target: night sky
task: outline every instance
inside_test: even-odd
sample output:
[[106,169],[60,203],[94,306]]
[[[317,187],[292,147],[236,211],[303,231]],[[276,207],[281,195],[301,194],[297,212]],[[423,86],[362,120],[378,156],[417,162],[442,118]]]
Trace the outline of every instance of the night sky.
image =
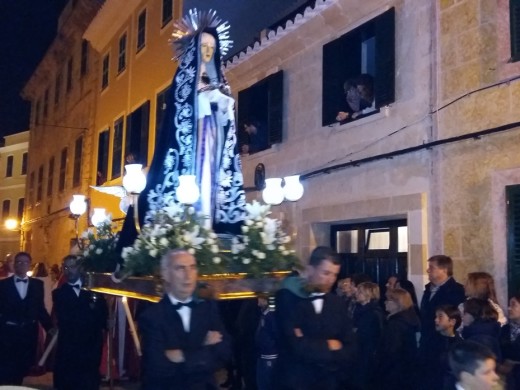
[[57,17],[67,0],[0,0],[0,134],[0,138],[5,135],[28,130],[30,105],[22,100],[19,95],[21,90],[42,58],[53,39],[56,31]]
[[[68,0],[0,0],[0,70],[0,138],[6,135],[28,130],[29,122],[30,105],[19,97],[20,92],[41,60],[55,36],[58,16]],[[260,30],[272,24],[307,0],[184,0],[184,8],[216,9],[220,17],[231,24],[231,35],[235,43],[232,53],[246,46]]]

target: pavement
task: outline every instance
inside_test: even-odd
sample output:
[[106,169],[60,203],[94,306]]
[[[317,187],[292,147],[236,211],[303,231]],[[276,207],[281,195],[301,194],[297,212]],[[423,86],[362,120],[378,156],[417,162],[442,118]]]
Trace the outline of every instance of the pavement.
[[[40,376],[31,376],[24,379],[23,385],[30,388],[40,390],[53,390],[53,374],[50,372]],[[114,382],[113,388],[107,382],[103,382],[99,390],[138,390],[140,387],[140,383],[138,382],[127,380],[128,381],[119,380]]]

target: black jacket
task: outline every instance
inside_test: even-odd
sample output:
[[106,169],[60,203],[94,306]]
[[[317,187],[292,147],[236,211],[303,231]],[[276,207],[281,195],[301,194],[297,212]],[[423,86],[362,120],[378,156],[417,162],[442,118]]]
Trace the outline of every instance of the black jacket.
[[426,284],[420,307],[421,319],[421,351],[428,346],[428,341],[435,336],[436,333],[434,320],[437,307],[447,304],[457,306],[465,300],[465,294],[463,286],[450,277],[439,289],[430,300],[431,291],[430,291],[431,283]]
[[[166,295],[160,302],[147,309],[139,319],[139,327],[142,338],[142,351],[143,389],[158,390],[182,389],[186,390],[212,383],[214,371],[224,365],[230,355],[229,337],[225,331],[215,302],[197,299],[195,306],[191,309],[190,332],[185,331],[180,316]],[[185,359],[185,363],[174,363],[166,358],[165,351],[171,349],[182,349]],[[209,330],[220,332],[223,336],[223,340],[215,345],[205,346],[204,343],[206,335]]]
[[489,320],[475,320],[472,324],[464,327],[461,334],[463,339],[472,341],[487,346],[495,355],[499,363],[502,359],[502,356],[499,341],[500,333],[501,329],[499,321]]
[[413,307],[388,317],[388,321],[383,334],[379,359],[379,374],[380,388],[390,390],[415,390],[417,381],[416,377],[418,365],[417,358],[418,354],[417,341],[418,333],[420,330],[420,321]]
[[[518,337],[514,340],[511,340],[511,328],[510,324],[505,324],[501,329],[500,340],[499,338],[502,354],[503,360],[509,360],[513,361],[520,362],[520,337]],[[512,371],[507,375],[506,380],[507,384],[506,388],[513,390],[520,388],[520,365],[515,365]]]

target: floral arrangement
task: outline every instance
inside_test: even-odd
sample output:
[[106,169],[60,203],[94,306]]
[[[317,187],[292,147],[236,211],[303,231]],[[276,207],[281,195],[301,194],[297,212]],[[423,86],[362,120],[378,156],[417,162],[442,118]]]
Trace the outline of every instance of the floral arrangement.
[[298,264],[297,258],[294,250],[287,247],[292,239],[282,230],[280,221],[269,217],[270,211],[270,205],[262,205],[256,201],[246,205],[247,214],[242,227],[242,235],[233,238],[231,247],[232,269],[239,272],[245,272],[257,277],[269,272],[290,270]]
[[220,254],[220,249],[217,236],[212,230],[205,227],[206,218],[195,211],[194,207],[174,205],[157,211],[153,216],[152,221],[144,225],[133,246],[124,248],[122,254],[124,261],[124,270],[127,275],[158,275],[160,270],[160,258],[171,248],[181,248],[186,250],[197,258],[199,274],[224,273],[226,269],[228,259]]
[[82,263],[85,271],[90,272],[113,272],[120,260],[120,256],[115,252],[118,237],[113,231],[112,222],[109,220],[104,223],[96,227],[95,232],[92,228],[83,233],[81,240],[84,248],[83,253],[84,258]]

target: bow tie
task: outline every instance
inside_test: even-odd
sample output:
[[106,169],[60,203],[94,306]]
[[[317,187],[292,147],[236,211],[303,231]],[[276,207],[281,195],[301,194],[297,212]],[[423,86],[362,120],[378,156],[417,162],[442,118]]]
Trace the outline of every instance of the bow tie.
[[180,310],[183,307],[187,307],[192,308],[195,306],[195,302],[192,299],[192,301],[184,303],[182,302],[178,302],[175,304],[173,304],[173,308],[176,310]]
[[318,295],[311,295],[308,299],[312,301],[320,299],[324,299],[325,295],[326,294],[322,294]]
[[27,283],[28,281],[28,279],[26,279],[16,278],[15,281],[16,283],[20,282]]
[[81,290],[81,285],[79,284],[69,284],[70,286],[74,288],[79,290],[80,288]]

